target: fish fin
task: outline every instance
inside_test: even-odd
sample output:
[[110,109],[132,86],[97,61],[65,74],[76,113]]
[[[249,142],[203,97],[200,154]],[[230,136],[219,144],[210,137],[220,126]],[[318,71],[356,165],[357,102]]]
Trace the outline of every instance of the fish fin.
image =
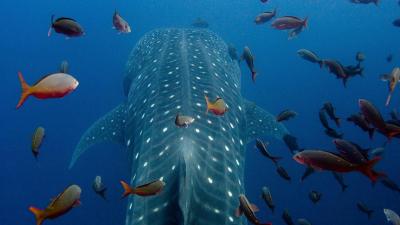
[[82,204],[80,200],[76,200],[73,205],[73,207],[77,207],[81,205]]
[[392,93],[390,92],[387,97],[387,99],[385,103],[385,106],[389,106],[391,99]]
[[276,16],[277,14],[277,9],[276,7],[273,11],[273,15]]
[[83,135],[80,140],[75,149],[70,162],[69,169],[71,169],[82,154],[86,152],[89,148],[96,144],[103,142],[113,142],[123,144],[125,140],[124,139],[124,135],[125,119],[126,109],[125,104],[121,104],[115,108],[104,116],[96,121]]
[[308,26],[308,17],[306,17],[303,21],[303,27],[307,28]]
[[334,119],[334,121],[337,126],[337,127],[341,127],[340,126],[341,119],[337,117]]
[[376,128],[369,128],[368,131],[369,137],[371,141],[373,138],[374,133],[375,129]]
[[244,99],[243,101],[245,110],[246,118],[246,125],[245,129],[246,135],[246,144],[257,138],[261,137],[265,135],[273,137],[282,140],[284,136],[288,135],[289,133],[286,127],[281,123],[276,122],[275,116],[268,112],[262,109],[253,103]]
[[124,192],[121,198],[124,198],[131,194],[134,194],[134,190],[130,187],[130,185],[125,182],[121,180],[120,182],[124,190]]
[[315,170],[315,171],[319,172],[323,171],[323,169],[314,165],[306,165],[308,166]]
[[48,35],[49,38],[51,35],[51,34],[53,26],[54,19],[54,15],[51,16],[51,21],[50,26],[48,32],[47,36]]
[[16,107],[17,109],[22,106],[22,105],[31,94],[31,88],[26,82],[23,77],[22,73],[20,72],[18,72],[18,75],[21,86],[22,91],[20,99]]
[[258,73],[254,70],[253,69],[251,73],[252,75],[252,80],[254,84],[256,79],[257,74]]
[[36,224],[39,225],[41,225],[43,222],[45,218],[44,213],[44,211],[35,207],[31,206],[30,208],[29,206],[29,210],[34,214],[36,220]]
[[208,96],[205,95],[206,107],[206,114],[207,114],[211,107],[210,104]]
[[349,186],[349,185],[344,184],[342,187],[342,192],[345,192],[346,190]]
[[283,157],[278,157],[272,156],[271,159],[275,164],[277,164],[279,160],[283,159],[281,158]]
[[254,212],[258,212],[259,210],[259,209],[255,204],[251,203],[250,206],[250,207],[253,211]]
[[370,210],[367,212],[368,218],[369,219],[370,219],[372,215],[372,214],[374,211],[375,210]]
[[243,212],[239,206],[235,211],[235,215],[236,217],[240,217],[243,213]]
[[380,80],[386,82],[390,81],[391,77],[390,74],[383,74],[381,75],[380,76]]
[[347,88],[347,85],[348,77],[344,77],[343,79],[342,77],[342,81],[345,88]]
[[385,177],[386,175],[383,173],[377,172],[373,170],[373,168],[381,159],[381,157],[376,157],[368,161],[360,166],[359,170],[365,175],[374,183],[381,177]]

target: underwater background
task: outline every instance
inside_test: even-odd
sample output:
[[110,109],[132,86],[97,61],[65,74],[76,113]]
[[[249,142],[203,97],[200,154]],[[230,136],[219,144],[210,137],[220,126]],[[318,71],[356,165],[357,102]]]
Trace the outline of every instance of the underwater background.
[[[125,64],[134,45],[146,32],[159,27],[188,27],[198,16],[208,21],[212,30],[237,48],[240,54],[246,44],[252,49],[258,74],[257,82],[253,84],[247,67],[242,62],[242,95],[273,114],[289,108],[299,113],[296,118],[285,123],[291,134],[297,137],[300,147],[334,150],[332,139],[325,135],[318,118],[318,112],[324,102],[329,101],[333,103],[339,116],[344,120],[351,114],[358,111],[358,98],[365,98],[374,103],[386,118],[391,109],[399,107],[400,97],[396,91],[389,108],[384,107],[388,86],[379,80],[379,75],[390,72],[400,61],[400,30],[392,25],[392,21],[400,16],[400,8],[396,0],[384,1],[378,6],[352,4],[346,0],[271,0],[265,5],[256,0],[183,0],[109,1],[43,0],[39,1],[2,0],[0,4],[2,23],[0,47],[1,62],[0,71],[2,83],[0,111],[1,136],[0,193],[0,225],[18,225],[35,224],[34,217],[27,209],[31,204],[44,209],[50,198],[55,196],[68,185],[75,183],[83,187],[80,209],[45,224],[95,224],[100,225],[125,224],[126,200],[119,200],[122,191],[118,180],[130,177],[128,155],[122,146],[111,144],[102,144],[86,154],[71,171],[67,169],[73,151],[83,132],[98,118],[118,105],[124,98],[122,87]],[[283,209],[288,209],[294,219],[306,218],[314,224],[329,225],[386,224],[383,207],[400,212],[400,194],[384,187],[378,182],[374,187],[369,180],[358,173],[345,174],[345,182],[351,186],[343,193],[330,172],[315,173],[301,184],[300,178],[305,168],[292,160],[292,155],[283,143],[266,138],[271,144],[270,151],[285,158],[279,163],[286,168],[292,178],[289,183],[278,176],[272,163],[261,156],[252,143],[247,146],[245,176],[246,194],[249,200],[259,206],[261,210],[258,215],[262,221],[268,220],[275,224],[285,224],[281,218]],[[57,71],[62,60],[68,60],[71,72],[81,83],[76,91],[63,99],[40,101],[31,97],[20,110],[14,110],[20,95],[20,86],[16,72],[21,71],[28,83],[32,83],[45,74]],[[302,48],[313,50],[323,57],[339,59],[347,65],[356,63],[355,53],[361,51],[366,55],[364,76],[351,79],[346,88],[325,70],[301,59],[296,52]],[[309,18],[308,28],[295,39],[288,41],[287,33],[271,29],[269,24],[255,26],[254,19],[257,14],[276,7],[280,16],[291,15]],[[76,18],[86,30],[85,37],[67,40],[59,35],[47,36],[51,14]],[[400,153],[398,139],[394,139],[386,145],[383,159],[376,168],[383,171],[393,180],[400,183],[399,167]],[[378,133],[371,142],[367,135],[350,123],[344,122],[340,129],[345,135],[345,139],[353,141],[366,148],[381,147],[387,139]],[[46,137],[42,147],[40,158],[36,161],[30,152],[31,135],[37,126],[46,127]],[[131,25],[132,33],[119,36],[112,28],[112,14],[116,8]],[[107,187],[108,201],[103,201],[92,190],[92,183],[95,175],[101,175]],[[273,215],[260,197],[262,185],[270,187],[277,208]],[[375,211],[371,219],[357,210],[357,201],[362,201]],[[307,198],[310,190],[317,190],[323,194],[320,202],[316,206]],[[393,61],[388,63],[385,58],[390,54],[394,55]]]

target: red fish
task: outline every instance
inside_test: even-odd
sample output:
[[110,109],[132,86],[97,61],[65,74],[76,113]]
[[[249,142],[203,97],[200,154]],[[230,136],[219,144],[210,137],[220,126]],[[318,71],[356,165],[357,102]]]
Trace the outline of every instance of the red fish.
[[16,107],[17,109],[22,106],[22,105],[26,100],[31,95],[37,98],[42,99],[55,98],[59,98],[63,97],[69,93],[76,89],[79,83],[75,78],[70,75],[63,73],[58,73],[52,74],[45,76],[35,83],[34,85],[30,86],[26,83],[20,71],[18,74],[22,89],[21,97]]
[[384,120],[381,114],[377,108],[370,102],[367,100],[363,99],[359,99],[359,107],[361,111],[362,114],[368,122],[368,123],[372,124],[372,126],[381,131],[384,131],[386,127],[385,121]]
[[285,16],[283,17],[277,18],[276,20],[272,22],[271,26],[275,28],[275,29],[282,30],[295,29],[301,27],[307,27],[308,18],[307,17],[303,20],[300,19],[300,18],[292,16]]
[[293,156],[293,159],[299,163],[313,168],[316,170],[325,170],[344,173],[356,171],[360,172],[369,178],[372,182],[376,182],[379,177],[384,177],[385,175],[381,173],[374,171],[373,168],[378,161],[382,158],[376,156],[374,159],[366,161],[365,163],[358,164],[352,163],[348,161],[342,157],[333,153],[319,150],[305,150],[300,152],[299,152]]
[[127,21],[124,20],[116,10],[115,11],[113,17],[113,24],[114,28],[120,32],[121,33],[130,33],[131,31],[131,29]]
[[46,209],[42,210],[35,207],[30,207],[29,209],[35,216],[37,225],[41,225],[45,219],[53,219],[58,217],[66,213],[71,210],[74,206],[80,205],[80,200],[81,188],[76,185],[71,185],[65,190],[55,198],[53,199]]
[[163,189],[165,185],[165,183],[164,182],[160,180],[156,180],[140,186],[133,188],[128,184],[125,182],[121,180],[120,182],[122,186],[124,189],[123,198],[129,195],[134,194],[132,195],[147,196],[151,196],[159,194]]

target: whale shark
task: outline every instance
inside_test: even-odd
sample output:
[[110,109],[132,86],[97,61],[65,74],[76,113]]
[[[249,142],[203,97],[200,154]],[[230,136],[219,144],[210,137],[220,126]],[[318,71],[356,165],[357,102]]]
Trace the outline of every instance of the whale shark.
[[[235,210],[239,205],[239,195],[245,193],[244,170],[246,144],[259,137],[268,136],[281,140],[289,133],[285,126],[275,120],[274,116],[251,102],[243,98],[240,92],[241,86],[241,73],[238,62],[230,57],[228,45],[216,34],[206,29],[167,28],[150,31],[141,38],[131,52],[127,62],[123,85],[125,100],[118,106],[95,122],[82,136],[73,154],[70,164],[71,169],[80,156],[90,149],[95,149],[94,145],[103,142],[113,142],[121,144],[128,150],[131,169],[130,185],[135,186],[159,179],[167,183],[162,192],[156,196],[146,197],[131,195],[128,199],[125,225],[141,224],[172,225],[230,224],[235,225],[247,223],[245,217],[235,217]],[[212,99],[223,98],[229,110],[221,117],[206,111],[205,95]],[[186,128],[177,127],[174,123],[177,113],[193,117],[195,121]]]

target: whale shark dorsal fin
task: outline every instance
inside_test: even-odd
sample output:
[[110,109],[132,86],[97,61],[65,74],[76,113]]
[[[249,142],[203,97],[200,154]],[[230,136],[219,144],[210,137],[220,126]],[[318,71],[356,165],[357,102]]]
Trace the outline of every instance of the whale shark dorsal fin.
[[254,140],[263,136],[268,136],[273,137],[277,139],[282,140],[283,137],[289,133],[285,126],[281,123],[277,122],[275,116],[259,107],[254,103],[244,99],[244,103],[246,115],[246,144]]
[[126,119],[125,115],[126,113],[126,109],[125,104],[121,104],[108,113],[104,116],[99,119],[84,133],[74,151],[69,167],[71,169],[82,154],[86,152],[89,148],[96,144],[103,142],[111,142],[124,144],[124,130]]

